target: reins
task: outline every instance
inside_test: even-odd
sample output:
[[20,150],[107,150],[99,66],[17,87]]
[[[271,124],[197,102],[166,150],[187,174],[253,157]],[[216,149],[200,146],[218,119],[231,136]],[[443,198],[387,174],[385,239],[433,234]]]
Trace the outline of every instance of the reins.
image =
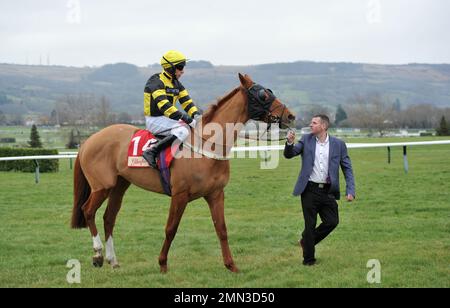
[[[266,89],[259,85],[255,84],[249,89],[246,89],[247,105],[252,106],[252,110],[258,113],[257,120],[263,121],[268,124],[264,132],[255,139],[247,137],[237,137],[246,140],[262,140],[262,138],[270,129],[272,124],[276,123],[281,127],[283,116],[287,108],[285,104],[281,104],[272,109],[272,105],[275,98],[271,90]],[[207,140],[202,135],[196,134],[195,127],[193,130],[194,134],[194,138],[198,138],[202,141],[199,146],[194,146],[190,143],[186,141],[183,142],[191,151],[212,159],[219,160],[229,160],[231,157],[216,154],[210,151],[206,151],[201,147],[206,143],[211,143],[218,147],[225,149],[231,148],[230,146]],[[280,116],[274,116],[273,114],[278,108],[283,108],[282,112]],[[270,101],[270,105],[265,100],[261,98],[261,92],[269,96],[266,98]],[[178,127],[183,126],[187,124],[182,124],[171,128],[158,133],[164,133]],[[286,138],[279,138],[277,139],[265,139],[265,141],[279,141]],[[256,105],[255,106],[251,105],[250,102]],[[252,114],[248,116],[252,119]],[[255,88],[260,90],[256,92]],[[198,120],[199,124],[202,120]],[[255,91],[258,95],[254,94]]]

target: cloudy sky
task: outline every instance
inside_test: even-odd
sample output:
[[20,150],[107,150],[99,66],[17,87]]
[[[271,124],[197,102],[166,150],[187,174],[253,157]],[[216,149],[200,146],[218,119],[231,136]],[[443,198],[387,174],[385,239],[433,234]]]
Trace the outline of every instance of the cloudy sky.
[[426,63],[450,63],[450,1],[446,0],[234,0],[128,0],[23,0],[5,1],[0,2],[0,63],[39,64],[53,64],[79,66],[98,66],[109,63],[126,62],[142,66],[158,62],[162,54],[169,49],[178,49],[194,60],[208,60],[217,65],[242,65],[306,60],[332,62],[337,61],[394,64],[417,62]]

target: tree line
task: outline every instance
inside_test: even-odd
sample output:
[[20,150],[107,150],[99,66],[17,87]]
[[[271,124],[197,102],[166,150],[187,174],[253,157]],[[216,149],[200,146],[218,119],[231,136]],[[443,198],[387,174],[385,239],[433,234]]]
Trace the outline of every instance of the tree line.
[[436,129],[445,126],[446,119],[450,119],[450,107],[441,108],[428,104],[422,104],[412,105],[402,108],[400,100],[396,99],[394,102],[390,102],[385,99],[379,94],[371,94],[369,95],[356,95],[350,98],[345,104],[341,104],[334,108],[318,105],[312,105],[300,112],[296,125],[299,128],[308,126],[309,122],[313,115],[318,114],[328,114],[334,127],[349,128],[363,128],[377,131],[382,137],[388,129]]
[[48,125],[52,126],[56,125],[65,126],[80,126],[89,125],[103,127],[116,123],[131,123],[133,120],[133,116],[126,112],[114,112],[109,98],[105,96],[97,97],[91,94],[78,94],[74,95],[67,95],[58,99],[50,113],[46,115],[42,114],[38,116],[33,116],[21,114],[5,114],[0,109],[0,125],[16,125],[18,126],[26,124],[28,118],[33,118],[32,122],[41,125]]
[[92,95],[80,94],[78,95],[68,95],[62,98],[56,103],[47,120],[47,124],[52,125],[77,126],[93,125],[94,126],[104,127],[116,123],[131,123],[133,119],[131,115],[126,112],[117,113],[113,111],[110,100],[105,95],[98,98]]
[[[383,98],[380,94],[375,93],[367,95],[355,95],[342,104],[335,107],[331,107],[318,104],[311,104],[297,112],[297,118],[296,127],[301,128],[309,125],[310,120],[314,114],[327,114],[332,121],[334,127],[355,128],[372,129],[382,135],[389,129],[419,129],[442,128],[441,131],[445,134],[446,119],[450,119],[450,107],[441,108],[428,104],[409,105],[403,109],[400,99],[391,102]],[[114,112],[109,98],[105,96],[96,97],[90,94],[78,94],[60,97],[51,112],[48,116],[41,116],[37,122],[41,125],[84,126],[92,126],[103,127],[117,123],[131,123],[135,119],[143,119],[142,115],[131,115],[126,112]],[[24,125],[24,119],[23,115],[7,115],[0,112],[0,125]]]

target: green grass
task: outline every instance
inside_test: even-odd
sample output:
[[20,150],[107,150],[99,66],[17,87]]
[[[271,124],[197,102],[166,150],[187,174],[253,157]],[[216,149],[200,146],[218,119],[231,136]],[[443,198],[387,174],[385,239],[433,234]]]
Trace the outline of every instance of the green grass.
[[[164,238],[164,229],[169,207],[169,198],[132,187],[126,194],[115,231],[115,246],[121,269],[113,270],[107,265],[100,269],[91,267],[92,243],[88,230],[71,230],[69,226],[72,204],[72,172],[67,161],[61,161],[61,172],[54,174],[41,174],[41,183],[35,185],[33,174],[0,172],[0,287],[340,287],[450,287],[450,145],[409,147],[408,153],[410,170],[408,174],[404,174],[401,148],[392,148],[392,163],[387,165],[387,150],[382,148],[350,150],[356,178],[357,200],[351,204],[340,200],[340,226],[316,248],[317,266],[305,267],[301,265],[300,251],[296,243],[303,224],[299,199],[290,195],[299,170],[300,159],[287,160],[280,158],[279,168],[272,170],[260,170],[258,159],[233,159],[231,182],[226,189],[226,215],[230,247],[241,273],[235,274],[228,272],[223,265],[220,248],[205,200],[198,200],[188,206],[169,254],[169,272],[165,275],[160,274],[157,260]],[[69,285],[66,281],[68,259],[79,259],[82,267],[80,285]],[[367,271],[366,264],[369,259],[378,259],[381,263],[381,284],[369,284],[366,280]],[[98,230],[103,230],[102,218],[105,204],[97,214]]]

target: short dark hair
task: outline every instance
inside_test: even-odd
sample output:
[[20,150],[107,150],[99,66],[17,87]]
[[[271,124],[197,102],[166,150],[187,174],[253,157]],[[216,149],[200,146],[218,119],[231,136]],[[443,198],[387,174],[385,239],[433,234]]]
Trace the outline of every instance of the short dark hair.
[[320,121],[326,125],[326,129],[328,129],[330,125],[330,121],[328,116],[323,114],[316,114],[318,115],[314,115],[313,118],[317,118],[316,117],[321,119],[322,120]]

